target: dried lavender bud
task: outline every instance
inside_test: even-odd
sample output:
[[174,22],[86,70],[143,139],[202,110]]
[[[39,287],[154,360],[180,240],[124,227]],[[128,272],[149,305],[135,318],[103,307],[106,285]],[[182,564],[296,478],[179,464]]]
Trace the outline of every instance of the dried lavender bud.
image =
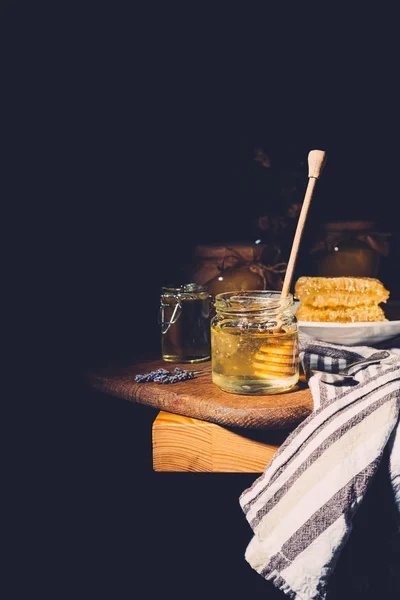
[[166,383],[169,378],[169,376],[165,374],[161,374],[163,375],[158,375],[155,377],[154,377],[153,381],[157,383]]
[[135,381],[141,383],[145,382],[149,382],[153,381],[154,377],[156,376],[154,371],[148,373],[136,375],[135,377]]
[[161,368],[160,368],[156,371],[158,375],[169,375],[170,373],[167,369]]

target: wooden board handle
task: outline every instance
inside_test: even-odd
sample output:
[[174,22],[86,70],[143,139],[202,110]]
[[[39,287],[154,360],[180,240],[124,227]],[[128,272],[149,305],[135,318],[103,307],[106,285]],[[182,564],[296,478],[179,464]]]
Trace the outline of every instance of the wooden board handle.
[[321,174],[326,161],[326,153],[321,150],[311,150],[308,155],[308,164],[309,168],[308,177],[318,179]]

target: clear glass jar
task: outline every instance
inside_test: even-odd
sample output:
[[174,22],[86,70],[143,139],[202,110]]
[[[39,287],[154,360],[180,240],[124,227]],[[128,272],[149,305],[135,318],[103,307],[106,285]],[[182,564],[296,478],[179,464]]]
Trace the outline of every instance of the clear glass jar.
[[387,256],[389,251],[388,240],[389,234],[377,231],[373,221],[344,221],[340,222],[330,222],[322,224],[312,246],[311,251],[314,261],[315,276],[336,277],[344,276],[377,278],[379,274],[381,256]]
[[283,392],[292,388],[297,384],[299,376],[298,333],[297,321],[293,309],[293,298],[291,294],[282,299],[280,291],[243,291],[218,294],[215,299],[216,313],[211,322],[212,381],[225,392],[250,395],[265,395]]
[[169,362],[197,363],[205,361],[210,359],[210,296],[206,286],[192,283],[176,287],[163,287],[161,295],[159,319],[161,326],[161,347],[163,360]]

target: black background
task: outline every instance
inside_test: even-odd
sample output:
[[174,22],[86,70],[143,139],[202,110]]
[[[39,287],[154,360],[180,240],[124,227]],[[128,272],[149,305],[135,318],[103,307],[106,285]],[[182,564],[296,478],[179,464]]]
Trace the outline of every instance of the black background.
[[331,8],[314,19],[302,7],[280,12],[267,3],[263,13],[241,7],[192,4],[109,2],[31,2],[4,1],[1,11],[1,42],[4,199],[10,211],[6,227],[11,236],[7,254],[19,312],[24,360],[40,365],[41,386],[29,389],[30,408],[18,426],[30,442],[18,446],[27,474],[26,494],[19,498],[16,525],[22,523],[15,550],[19,569],[15,582],[50,598],[126,598],[138,593],[150,598],[160,591],[175,597],[240,597],[244,589],[254,597],[274,597],[274,589],[247,566],[243,555],[251,533],[237,502],[240,494],[256,478],[252,475],[155,474],[151,464],[151,424],[157,412],[88,390],[83,377],[90,366],[141,354],[158,348],[159,334],[156,318],[161,284],[177,280],[196,243],[253,239],[252,221],[270,210],[274,200],[254,166],[254,147],[263,146],[279,170],[306,162],[312,148],[326,149],[329,159],[313,201],[304,238],[302,268],[307,269],[306,255],[312,236],[321,220],[373,219],[391,235],[391,254],[382,267],[382,278],[396,300],[400,294],[397,265],[399,241],[398,128],[396,84],[396,46],[389,14],[345,14]]

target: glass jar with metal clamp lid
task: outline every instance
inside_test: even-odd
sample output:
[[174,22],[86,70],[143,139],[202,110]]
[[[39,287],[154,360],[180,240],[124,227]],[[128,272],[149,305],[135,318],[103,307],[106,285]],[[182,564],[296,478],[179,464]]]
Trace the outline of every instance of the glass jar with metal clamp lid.
[[197,363],[209,360],[211,356],[210,341],[210,308],[211,298],[206,286],[194,283],[190,283],[177,287],[161,287],[161,293],[159,319],[161,327],[161,347],[163,360],[169,362]]

